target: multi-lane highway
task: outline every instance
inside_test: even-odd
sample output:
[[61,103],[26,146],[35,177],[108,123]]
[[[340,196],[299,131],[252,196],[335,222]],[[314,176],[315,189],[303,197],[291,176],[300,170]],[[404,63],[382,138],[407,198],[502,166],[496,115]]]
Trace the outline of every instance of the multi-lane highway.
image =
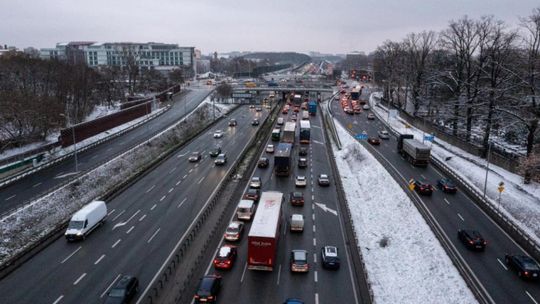
[[[208,131],[203,133],[108,202],[109,215],[105,224],[94,231],[84,242],[68,243],[62,238],[58,239],[9,275],[0,282],[1,303],[99,303],[103,301],[108,289],[120,276],[125,274],[137,276],[141,284],[139,289],[144,290],[182,236],[211,195],[210,189],[215,189],[233,163],[256,133],[259,127],[251,126],[250,122],[256,117],[262,120],[269,114],[266,110],[258,112],[243,105],[228,116],[238,121],[238,126],[228,127],[228,119],[221,120]],[[216,145],[220,145],[228,157],[228,164],[216,167],[208,152]],[[199,163],[188,163],[189,154],[196,151],[202,152],[204,156]],[[217,139],[213,138],[213,133],[217,128],[225,131],[224,137]]]
[[[325,144],[326,139],[322,127],[321,114],[319,113],[314,117],[310,115],[311,129],[311,145],[302,145],[298,143],[299,124],[297,124],[296,144],[294,145],[292,162],[294,169],[289,177],[276,177],[273,171],[273,154],[262,152],[262,156],[268,157],[270,161],[268,168],[256,168],[251,175],[261,177],[262,183],[261,192],[270,190],[284,193],[285,201],[283,208],[284,219],[288,219],[292,213],[301,213],[306,219],[303,233],[290,233],[288,223],[281,226],[281,237],[279,241],[275,270],[271,272],[248,270],[246,262],[247,258],[247,237],[250,226],[248,222],[241,240],[235,244],[238,248],[238,257],[233,268],[227,271],[213,269],[209,260],[207,273],[218,273],[223,276],[223,285],[219,298],[219,303],[281,303],[288,298],[301,298],[306,303],[360,303],[354,271],[362,271],[353,268],[345,241],[342,213],[337,202],[338,199]],[[322,269],[320,251],[324,245],[333,245],[338,247],[341,260],[341,267],[338,271]],[[289,261],[290,252],[295,249],[308,250],[310,269],[307,274],[291,273]],[[300,191],[304,193],[305,203],[303,207],[291,206],[288,194],[293,191]],[[297,168],[299,146],[309,147],[307,168]],[[332,181],[331,187],[322,187],[317,184],[318,174],[329,174]],[[304,175],[307,179],[307,185],[304,189],[295,187],[295,175]],[[322,204],[331,209],[326,211],[316,204]],[[269,137],[267,144],[278,144]],[[290,121],[290,115],[283,115]]]
[[[417,198],[422,200],[452,242],[457,251],[464,259],[483,287],[495,303],[540,303],[540,285],[536,282],[530,282],[519,279],[514,271],[508,269],[504,262],[504,253],[511,253],[524,254],[523,250],[479,208],[474,204],[473,200],[458,189],[457,194],[446,194],[437,189],[432,196],[422,196]],[[446,176],[432,165],[425,168],[414,167],[402,158],[396,151],[397,142],[395,137],[391,136],[390,140],[381,140],[381,146],[371,146],[365,140],[361,143],[372,153],[382,156],[385,165],[390,171],[395,170],[398,174],[397,182],[405,186],[410,178],[425,180],[435,186],[438,179]],[[346,127],[350,127],[351,134],[358,134],[366,131],[369,136],[377,136],[377,131],[385,129],[383,122],[377,120],[367,120],[367,115],[371,110],[359,114],[351,115],[345,114],[340,106],[338,100],[331,104],[333,115]],[[488,242],[486,252],[473,252],[465,248],[457,238],[457,229],[466,228],[478,230]],[[368,100],[368,92],[364,92],[363,99]]]
[[[194,89],[175,97],[170,110],[148,122],[130,131],[103,144],[99,145],[77,154],[79,172],[85,171],[98,164],[111,159],[112,157],[149,138],[153,135],[169,126],[177,121],[187,113],[197,107],[204,98],[210,91],[207,89]],[[39,171],[12,183],[0,189],[0,214],[19,206],[25,203],[68,179],[73,177],[74,167],[74,159],[72,157]]]

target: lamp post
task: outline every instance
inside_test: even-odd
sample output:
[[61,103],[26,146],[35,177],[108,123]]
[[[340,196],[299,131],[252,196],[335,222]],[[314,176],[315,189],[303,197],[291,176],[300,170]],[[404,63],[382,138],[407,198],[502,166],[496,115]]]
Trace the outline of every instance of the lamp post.
[[[78,172],[78,165],[77,150],[75,134],[74,124],[72,124],[71,127],[72,138],[74,147],[74,151],[75,169],[75,173]],[[66,118],[66,123],[67,121],[67,116],[64,114],[62,113],[58,114],[62,117]]]
[[489,167],[491,151],[491,147],[492,143],[490,142],[488,142],[488,153],[486,159],[487,159],[486,170],[484,187],[483,192],[483,197],[485,200],[486,194],[487,184]]

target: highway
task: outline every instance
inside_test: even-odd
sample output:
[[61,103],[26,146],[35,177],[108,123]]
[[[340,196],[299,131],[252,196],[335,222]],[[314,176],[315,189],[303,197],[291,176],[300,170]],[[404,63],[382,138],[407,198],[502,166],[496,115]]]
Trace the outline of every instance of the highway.
[[[244,106],[229,114],[229,118],[235,118],[238,122],[237,127],[228,127],[228,119],[223,119],[209,130],[203,133],[108,202],[109,215],[104,225],[98,228],[82,242],[69,243],[63,238],[58,239],[6,277],[0,283],[0,294],[2,294],[2,303],[99,303],[103,301],[107,291],[120,276],[126,274],[138,277],[141,291],[145,289],[162,264],[212,193],[211,189],[215,189],[235,160],[254,135],[259,127],[251,126],[250,122],[256,117],[262,120],[268,115],[267,109],[259,112]],[[220,145],[229,158],[226,166],[216,167],[207,152],[216,145]],[[199,163],[188,163],[188,156],[195,151],[203,152],[204,157]],[[222,139],[213,139],[213,131],[218,129],[226,131]]]
[[[210,92],[209,89],[197,89],[187,91],[186,93],[176,97],[172,103],[172,108],[166,112],[144,124],[124,134],[104,143],[77,154],[79,172],[83,172],[98,164],[111,159],[111,158],[145,140],[179,120],[179,119],[199,105],[206,95]],[[74,164],[74,158],[70,157],[60,162],[14,182],[0,189],[0,214],[22,205],[32,199],[34,199],[47,192],[52,188],[73,177],[75,169]]]
[[[457,194],[445,194],[437,188],[432,196],[419,196],[443,229],[445,233],[481,283],[495,303],[540,303],[540,285],[536,282],[529,282],[520,280],[514,271],[508,270],[504,263],[504,253],[524,254],[523,250],[479,208],[475,205],[472,199],[458,189]],[[401,177],[396,179],[399,184],[405,186],[410,178],[423,179],[436,186],[436,181],[445,176],[431,165],[426,168],[414,167],[402,158],[396,151],[397,141],[392,135],[390,140],[381,140],[381,146],[372,146],[365,141],[360,141],[371,153],[381,155],[385,160],[384,166],[395,169]],[[371,110],[359,114],[351,115],[345,114],[341,108],[339,101],[335,100],[332,104],[332,112],[345,128],[350,127],[351,134],[358,134],[365,130],[369,136],[377,136],[377,131],[384,129],[384,124],[378,120],[367,120],[367,115]],[[486,252],[474,252],[467,250],[457,238],[457,229],[465,228],[478,230],[488,242]],[[370,92],[365,88],[361,99],[367,100]]]
[[[287,224],[282,225],[275,271],[270,272],[247,270],[247,237],[250,226],[247,222],[241,241],[235,244],[238,248],[238,257],[232,269],[228,271],[214,269],[209,261],[207,273],[220,273],[223,277],[223,287],[218,297],[220,303],[282,303],[287,298],[293,297],[300,298],[307,303],[360,303],[359,297],[353,273],[360,270],[353,269],[349,258],[348,247],[345,246],[342,213],[337,203],[337,196],[325,143],[326,139],[322,127],[321,114],[317,113],[316,117],[310,116],[311,126],[311,145],[302,145],[298,144],[299,124],[297,124],[297,132],[292,161],[294,169],[290,177],[276,177],[273,173],[273,155],[263,151],[261,155],[270,158],[269,168],[256,168],[251,175],[261,177],[262,183],[261,192],[271,190],[283,192],[285,196],[283,211],[284,218],[288,219],[292,213],[301,213],[305,218],[304,232],[291,234]],[[289,256],[292,249],[303,249],[308,251],[310,268],[308,274],[290,273]],[[323,269],[321,264],[320,249],[326,245],[336,245],[340,253],[341,268],[336,271]],[[289,193],[296,190],[304,193],[305,203],[303,207],[290,206]],[[308,160],[308,168],[297,168],[299,146],[309,147]],[[320,187],[317,183],[317,176],[322,173],[329,174],[332,182],[331,187]],[[294,179],[297,174],[306,176],[308,183],[305,189],[295,187]],[[332,211],[325,211],[316,204],[325,204]],[[278,141],[271,141],[269,135],[267,143],[276,145]]]

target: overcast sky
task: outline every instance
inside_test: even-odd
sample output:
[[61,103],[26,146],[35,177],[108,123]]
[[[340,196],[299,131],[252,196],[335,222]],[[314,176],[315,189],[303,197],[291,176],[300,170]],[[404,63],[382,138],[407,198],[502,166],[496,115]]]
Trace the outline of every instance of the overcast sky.
[[300,52],[317,51],[328,53],[346,53],[352,51],[371,52],[385,40],[401,40],[407,33],[425,30],[440,30],[446,27],[449,20],[458,19],[465,15],[475,18],[485,15],[492,15],[516,27],[520,16],[528,16],[534,7],[540,7],[539,0],[333,0],[268,0],[264,1],[250,0],[154,0],[150,1],[128,0],[96,0],[88,1],[66,0],[0,0],[0,43],[21,48],[29,46],[40,47],[53,47],[57,42],[82,41],[115,42],[123,41],[140,42],[158,42],[177,43],[182,46],[194,46],[206,54],[214,51],[223,52],[236,50],[247,51],[296,51]]

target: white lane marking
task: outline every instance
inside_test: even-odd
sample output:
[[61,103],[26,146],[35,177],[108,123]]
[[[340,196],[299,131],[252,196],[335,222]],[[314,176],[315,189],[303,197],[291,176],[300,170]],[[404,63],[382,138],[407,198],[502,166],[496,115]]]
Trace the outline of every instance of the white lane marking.
[[166,195],[165,195],[161,197],[160,202],[164,200],[166,197]]
[[528,291],[525,291],[525,292],[532,301],[536,304],[538,304],[538,303]]
[[151,208],[150,210],[152,211],[153,210],[156,208],[157,204],[154,204]]
[[280,264],[279,266],[277,279],[276,284],[277,285],[279,285],[281,271],[282,265]]
[[97,265],[105,256],[105,254],[104,254],[100,256],[101,257],[97,259],[94,263],[94,265]]
[[508,270],[508,269],[504,263],[498,258],[497,259],[497,260],[502,267],[506,270]]
[[13,195],[9,197],[4,200],[7,201],[15,197],[17,195]]
[[112,286],[116,281],[120,278],[121,274],[118,274],[118,275],[105,290],[100,296],[100,298],[102,298]]
[[62,295],[58,297],[53,303],[54,304],[56,304],[60,302],[64,296],[65,295]]
[[187,197],[185,198],[178,204],[177,208],[179,208],[184,204],[187,199]]
[[313,140],[313,142],[319,144],[323,145],[325,143],[315,140]]
[[120,243],[121,239],[118,239],[111,247],[111,248],[115,248],[118,243]]
[[316,228],[314,224],[313,226],[313,233],[317,232],[316,231]]
[[317,264],[317,254],[315,253],[313,254],[314,264]]
[[175,167],[169,171],[169,174],[172,174],[176,169],[176,167]]
[[151,186],[146,192],[147,193],[149,193],[153,188],[154,190],[155,185]]
[[315,215],[313,212],[312,216],[312,220],[315,221]]
[[464,219],[459,212],[458,214],[457,212],[458,217],[463,221],[464,221]]
[[142,216],[141,217],[139,220],[139,222],[143,220],[146,216],[146,214],[145,214]]
[[243,270],[240,282],[242,283],[244,279],[245,274],[247,267],[247,262],[246,262]]
[[141,210],[140,209],[138,210],[129,218],[125,221],[117,224],[114,226],[112,230],[114,230],[118,227],[124,226],[130,221],[139,213],[140,213]]
[[86,275],[86,273],[83,273],[73,284],[73,285],[77,285]]
[[194,169],[191,169],[187,172],[191,173],[193,170]]
[[313,201],[315,197],[313,196],[315,195],[312,195],[312,199]]
[[200,165],[198,163],[193,166],[196,168]]
[[316,247],[316,238],[313,238],[313,246]]
[[174,189],[175,188],[170,188],[168,192],[169,193],[171,193]]
[[182,181],[180,180],[174,185],[178,186]]
[[61,261],[61,264],[65,263],[69,258],[70,258],[82,248],[82,246],[79,246],[76,250],[65,258],[65,259]]
[[98,155],[98,154],[94,155],[90,158],[93,159],[99,156]]
[[197,183],[198,184],[200,184],[205,178],[206,177],[202,177]]
[[426,177],[422,174],[419,175],[424,179],[426,179]]
[[124,212],[125,214],[125,210],[124,210],[121,212],[116,216],[111,220],[114,221],[120,217]]
[[160,230],[160,228],[158,228],[154,233],[148,240],[147,243],[150,243]]
[[318,293],[315,293],[315,304],[319,304],[319,297]]
[[315,208],[315,204],[310,205],[312,206],[312,210],[316,209]]
[[129,227],[131,228],[127,230],[126,233],[127,234],[129,234],[134,228],[134,226],[131,226],[133,227]]
[[317,271],[314,271],[314,280],[316,284],[318,281],[318,275]]
[[450,203],[445,197],[444,199],[445,203],[448,203],[446,204],[450,205]]
[[188,176],[186,175],[184,175],[183,178],[184,179]]
[[42,182],[38,182],[40,183],[36,183],[36,184],[32,186],[34,188],[42,184]]
[[111,147],[107,149],[105,150],[108,151],[109,151],[113,148]]
[[115,212],[117,210],[115,209],[112,210],[106,215],[109,216]]

